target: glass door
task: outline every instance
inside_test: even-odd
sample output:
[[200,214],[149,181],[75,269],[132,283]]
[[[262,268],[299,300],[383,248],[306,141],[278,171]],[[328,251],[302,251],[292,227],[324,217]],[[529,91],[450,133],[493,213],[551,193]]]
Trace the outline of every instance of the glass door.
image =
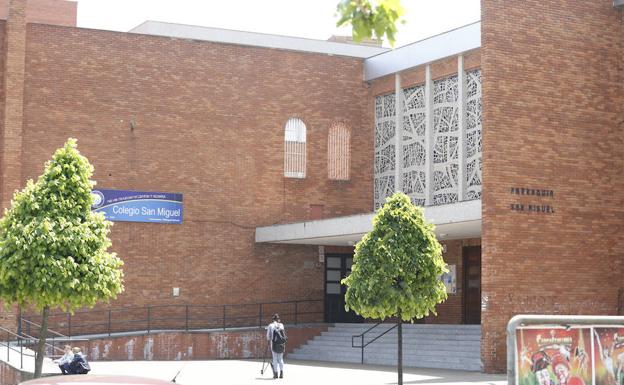
[[329,323],[354,323],[363,322],[363,318],[359,316],[352,311],[345,311],[345,299],[346,287],[339,282],[350,274],[353,261],[353,255],[349,254],[343,255],[331,254],[333,255],[326,255],[325,264],[325,321]]

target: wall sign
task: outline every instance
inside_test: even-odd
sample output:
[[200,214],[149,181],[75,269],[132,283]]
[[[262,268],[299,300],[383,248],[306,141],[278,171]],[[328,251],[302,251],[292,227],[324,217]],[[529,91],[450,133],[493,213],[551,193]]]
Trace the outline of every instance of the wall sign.
[[99,212],[103,212],[107,220],[114,221],[144,222],[174,224],[178,224],[182,223],[183,213],[183,195],[175,193],[149,192],[130,191],[122,190],[99,189],[92,191],[93,200],[92,211]]
[[457,294],[456,273],[456,265],[447,265],[448,272],[442,274],[441,279],[444,284],[446,288],[446,293],[451,294]]
[[555,214],[555,209],[550,200],[554,198],[554,190],[546,189],[540,189],[524,187],[511,187],[510,192],[511,195],[520,196],[516,199],[522,199],[510,204],[510,210],[517,212],[521,212],[545,214]]

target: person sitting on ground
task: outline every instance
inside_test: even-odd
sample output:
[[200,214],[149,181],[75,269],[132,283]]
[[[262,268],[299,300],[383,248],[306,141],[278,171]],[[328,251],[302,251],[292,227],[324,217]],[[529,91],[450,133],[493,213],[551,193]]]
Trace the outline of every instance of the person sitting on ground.
[[67,345],[65,345],[64,350],[64,355],[57,360],[55,361],[58,365],[63,375],[69,374],[70,373],[70,369],[69,365],[73,359],[74,357],[71,346]]
[[70,374],[87,374],[91,370],[85,356],[81,351],[80,347],[74,347],[72,350],[74,354],[73,358],[69,366],[70,370]]

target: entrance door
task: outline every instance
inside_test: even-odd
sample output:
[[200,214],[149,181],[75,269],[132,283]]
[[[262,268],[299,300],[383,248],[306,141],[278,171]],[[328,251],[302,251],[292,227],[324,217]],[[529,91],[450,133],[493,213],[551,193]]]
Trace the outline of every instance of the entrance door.
[[351,310],[348,312],[345,311],[345,300],[346,286],[340,283],[341,279],[344,278],[350,274],[353,260],[353,255],[346,255],[334,254],[325,256],[325,322],[331,323],[356,322],[362,322],[363,318],[359,316]]
[[469,246],[463,248],[463,260],[464,280],[463,284],[464,300],[464,324],[481,324],[481,246]]

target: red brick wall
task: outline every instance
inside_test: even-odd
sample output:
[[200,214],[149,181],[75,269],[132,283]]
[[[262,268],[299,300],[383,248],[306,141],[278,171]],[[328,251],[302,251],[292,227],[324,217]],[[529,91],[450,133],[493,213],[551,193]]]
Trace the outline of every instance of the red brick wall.
[[[265,302],[273,300],[323,298],[323,269],[314,263],[319,260],[317,246],[254,244],[254,227],[307,219],[310,205],[324,204],[324,216],[336,216],[366,212],[372,209],[372,113],[365,111],[368,91],[362,81],[362,63],[360,59],[149,36],[30,24],[28,28],[24,95],[23,181],[41,174],[45,160],[70,136],[78,138],[80,150],[95,166],[95,178],[101,188],[178,192],[184,193],[184,222],[181,226],[117,222],[112,231],[113,249],[125,262],[125,290],[113,306],[173,303],[209,304]],[[327,129],[338,118],[352,128],[351,181],[338,183],[327,179]],[[300,116],[307,125],[307,178],[300,180],[283,178],[284,125],[290,116]],[[180,297],[172,298],[172,287],[180,287]]]
[[[27,22],[68,26],[77,26],[77,8],[78,2],[74,1],[56,0],[28,0],[28,4],[27,8],[26,17]],[[8,13],[8,5],[10,0],[0,0],[0,19],[7,19]]]
[[31,374],[21,371],[9,365],[2,361],[0,361],[0,384],[5,385],[16,385],[23,381],[33,378]]
[[[623,236],[621,230],[624,211],[622,108],[622,42],[622,13],[614,10],[610,0],[582,0],[571,2],[532,0],[517,2],[482,0],[483,131],[483,218],[482,293],[485,309],[482,314],[483,334],[482,355],[487,372],[505,370],[505,325],[517,313],[616,315],[618,287],[622,287]],[[553,205],[556,211],[554,215],[510,211],[511,203]],[[554,190],[554,198],[514,195],[510,193],[512,187]]]
[[[116,337],[91,340],[83,343],[81,347],[89,359],[94,361],[101,360],[189,360],[257,358],[262,358],[267,352],[266,330],[262,329],[244,331],[208,332],[185,333],[181,332],[159,333],[136,336]],[[327,326],[302,326],[300,327],[289,327],[287,331],[288,337],[287,354],[322,332],[327,330]]]

